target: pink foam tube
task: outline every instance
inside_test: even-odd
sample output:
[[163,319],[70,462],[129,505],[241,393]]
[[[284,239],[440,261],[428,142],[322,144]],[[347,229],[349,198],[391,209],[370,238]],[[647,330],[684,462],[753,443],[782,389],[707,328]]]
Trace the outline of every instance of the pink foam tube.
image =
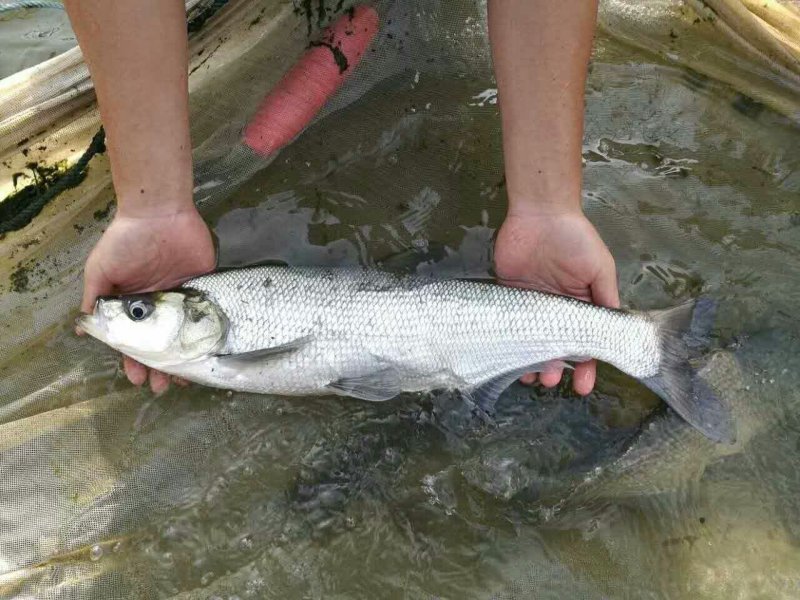
[[262,157],[269,157],[293,140],[314,118],[358,64],[378,31],[379,20],[377,12],[373,8],[361,5],[343,15],[324,31],[321,41],[311,47],[285,75],[264,100],[245,128],[243,134],[243,142]]

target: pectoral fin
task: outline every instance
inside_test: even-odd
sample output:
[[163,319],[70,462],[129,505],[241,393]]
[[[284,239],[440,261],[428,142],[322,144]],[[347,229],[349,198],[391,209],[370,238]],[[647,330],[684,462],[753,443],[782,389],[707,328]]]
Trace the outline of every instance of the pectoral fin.
[[219,354],[215,357],[224,364],[249,364],[263,362],[281,357],[296,351],[310,342],[313,338],[309,335],[297,339],[282,345],[259,349],[242,353],[230,354]]

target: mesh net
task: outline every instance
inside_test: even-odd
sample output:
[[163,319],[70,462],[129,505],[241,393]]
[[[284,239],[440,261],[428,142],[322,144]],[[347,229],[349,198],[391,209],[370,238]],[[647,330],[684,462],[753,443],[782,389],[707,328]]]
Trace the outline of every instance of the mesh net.
[[[120,373],[118,356],[91,340],[73,336],[84,259],[114,214],[114,198],[106,155],[98,152],[75,183],[54,197],[30,223],[0,240],[0,462],[0,598],[228,598],[352,597],[577,598],[746,597],[795,598],[800,580],[796,498],[800,485],[791,457],[797,457],[799,350],[794,311],[800,300],[799,241],[800,14],[796,2],[718,0],[699,2],[610,0],[603,2],[587,92],[583,205],[617,258],[623,302],[632,307],[664,306],[709,289],[721,300],[716,334],[722,347],[703,372],[734,409],[741,436],[730,449],[708,443],[659,406],[657,399],[611,369],[602,370],[598,390],[585,400],[570,396],[566,387],[550,391],[514,387],[501,399],[495,429],[484,427],[453,397],[405,398],[377,405],[332,398],[289,400],[188,387],[157,397],[129,385]],[[276,156],[265,159],[242,149],[241,131],[264,97],[307,47],[310,37],[350,4],[232,0],[190,3],[190,84],[198,202],[219,239],[221,267],[278,259],[292,264],[377,264],[411,248],[418,252],[417,269],[455,275],[490,271],[493,234],[505,211],[498,107],[486,33],[485,2],[425,0],[379,1],[380,30],[363,61],[310,127]],[[83,155],[100,125],[88,75],[77,48],[0,79],[0,212],[27,185],[39,193]],[[41,28],[46,13],[29,13],[28,24]]]

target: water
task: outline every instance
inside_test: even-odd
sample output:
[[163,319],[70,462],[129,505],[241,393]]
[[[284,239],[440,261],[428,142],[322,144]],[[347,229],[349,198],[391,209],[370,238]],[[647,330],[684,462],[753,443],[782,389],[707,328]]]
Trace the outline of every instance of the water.
[[[0,596],[15,597],[17,580],[47,590],[52,568],[83,598],[112,596],[154,598],[525,598],[796,598],[800,593],[799,477],[794,466],[800,456],[798,278],[800,163],[797,126],[769,110],[743,112],[734,91],[710,81],[698,85],[681,70],[602,38],[588,86],[584,205],[617,259],[623,303],[638,308],[668,306],[704,291],[719,300],[715,356],[703,371],[735,411],[740,436],[734,447],[715,446],[686,427],[647,390],[610,368],[602,366],[596,391],[585,400],[571,394],[567,383],[552,391],[515,385],[500,401],[494,424],[486,424],[453,395],[405,396],[380,405],[339,398],[283,399],[192,387],[155,397],[126,383],[111,352],[91,340],[74,338],[67,318],[27,350],[1,365],[6,384],[26,376],[59,384],[48,393],[44,386],[4,406],[2,475],[7,489],[3,512],[21,524],[15,535],[0,541],[1,556],[41,565],[26,575],[7,564]],[[474,98],[493,85],[484,75],[451,76],[400,73],[339,114],[318,124],[210,215],[225,266],[274,259],[296,264],[374,264],[418,248],[421,269],[456,275],[490,271],[492,232],[502,221],[505,206],[497,106]],[[414,205],[432,206],[428,221],[407,220]],[[45,507],[32,519],[34,501]]]

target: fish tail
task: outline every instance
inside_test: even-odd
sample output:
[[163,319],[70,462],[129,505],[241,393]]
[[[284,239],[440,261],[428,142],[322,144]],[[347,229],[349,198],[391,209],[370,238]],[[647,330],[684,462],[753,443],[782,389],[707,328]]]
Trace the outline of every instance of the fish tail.
[[668,405],[689,423],[709,438],[717,442],[734,443],[736,435],[732,417],[728,408],[698,374],[690,360],[692,353],[705,344],[714,319],[715,303],[706,297],[670,309],[654,311],[648,313],[658,326],[661,349],[661,359],[658,375],[642,379],[643,383],[666,401]]

